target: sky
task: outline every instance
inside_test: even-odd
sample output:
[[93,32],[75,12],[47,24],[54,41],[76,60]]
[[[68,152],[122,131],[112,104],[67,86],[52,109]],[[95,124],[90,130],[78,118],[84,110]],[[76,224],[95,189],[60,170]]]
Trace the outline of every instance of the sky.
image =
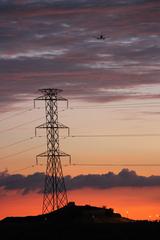
[[[160,20],[160,1],[144,0],[48,0],[0,0],[0,140],[0,186],[1,190],[0,197],[3,208],[0,218],[12,215],[22,215],[39,214],[41,210],[43,175],[45,171],[45,159],[39,159],[39,166],[35,166],[36,155],[44,151],[46,147],[45,131],[38,130],[38,137],[34,138],[34,128],[45,121],[44,103],[38,102],[33,110],[33,99],[40,95],[37,89],[46,88],[59,88],[63,90],[62,95],[69,100],[69,108],[63,103],[59,103],[59,121],[70,127],[71,137],[67,138],[67,132],[63,130],[60,135],[60,145],[63,151],[71,155],[73,165],[68,166],[68,159],[63,159],[63,170],[70,198],[80,204],[90,203],[99,206],[106,205],[112,207],[124,215],[129,211],[131,218],[140,219],[150,218],[155,219],[160,212],[160,169],[159,165],[160,153],[159,146],[160,132],[159,127],[160,107],[160,32],[159,28]],[[101,33],[105,36],[104,40],[96,39]],[[80,135],[91,135],[95,137],[73,137]],[[27,201],[34,196],[33,205]],[[140,210],[135,211],[135,206],[139,206]],[[90,180],[86,185],[86,178]],[[98,135],[110,135],[103,137]],[[78,179],[79,184],[74,183]],[[119,196],[120,201],[116,202]]]

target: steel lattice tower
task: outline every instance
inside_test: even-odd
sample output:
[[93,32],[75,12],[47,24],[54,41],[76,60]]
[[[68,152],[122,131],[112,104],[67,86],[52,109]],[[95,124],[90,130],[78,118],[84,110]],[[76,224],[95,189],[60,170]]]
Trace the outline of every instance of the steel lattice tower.
[[59,129],[64,128],[68,129],[68,135],[69,133],[69,128],[62,124],[58,123],[58,106],[57,101],[67,101],[68,104],[68,100],[58,95],[63,90],[57,89],[40,89],[40,91],[43,95],[34,100],[40,100],[45,101],[46,123],[42,124],[35,128],[46,128],[47,144],[47,151],[36,156],[38,157],[47,157],[47,162],[45,180],[44,188],[43,203],[42,212],[43,214],[51,212],[64,206],[68,204],[67,193],[64,180],[61,162],[61,157],[69,156],[71,155],[66,154],[60,150],[59,141]]

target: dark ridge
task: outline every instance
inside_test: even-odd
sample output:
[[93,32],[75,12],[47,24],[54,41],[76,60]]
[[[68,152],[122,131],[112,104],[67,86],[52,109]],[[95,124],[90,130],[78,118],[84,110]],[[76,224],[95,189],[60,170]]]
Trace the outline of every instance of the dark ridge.
[[122,217],[119,213],[114,213],[113,209],[104,207],[102,208],[87,205],[83,206],[77,206],[73,203],[69,203],[68,205],[60,209],[48,214],[35,216],[19,217],[8,217],[0,221],[0,231],[2,239],[8,240],[9,239],[23,240],[38,239],[52,239],[56,240],[71,239],[77,240],[78,239],[88,239],[97,240],[105,239],[109,240],[120,239],[126,240],[125,239],[133,240],[141,239],[155,239],[159,232],[160,222],[136,221]]
[[118,222],[125,222],[132,221],[126,218],[122,218],[120,214],[116,213],[113,212],[115,211],[111,208],[108,209],[104,207],[102,208],[92,206],[88,205],[82,206],[76,206],[75,203],[70,202],[68,205],[51,213],[43,215],[34,216],[20,217],[8,217],[2,220],[1,222],[6,223],[27,223],[36,222],[49,222],[62,223],[64,224],[69,222],[72,223],[102,223],[113,222],[111,223]]

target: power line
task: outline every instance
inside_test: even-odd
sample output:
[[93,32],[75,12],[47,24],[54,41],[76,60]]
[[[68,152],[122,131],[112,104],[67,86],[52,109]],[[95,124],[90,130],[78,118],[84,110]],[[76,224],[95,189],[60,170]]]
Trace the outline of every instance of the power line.
[[10,144],[9,145],[1,146],[0,149],[3,149],[11,147],[22,143],[26,142],[35,138],[35,136],[31,137],[21,140],[18,141]]
[[0,119],[0,122],[10,119],[23,114],[27,112],[31,111],[35,108],[28,108],[28,109],[16,112],[17,113],[13,114],[12,115],[5,118]]
[[159,137],[160,135],[160,133],[146,133],[142,134],[94,134],[88,135],[90,134],[82,135],[70,135],[67,137],[74,138],[96,138],[99,137],[97,138],[109,137],[107,138],[112,137],[148,137],[146,136],[151,137]]
[[[73,163],[69,164],[63,164],[64,167],[84,166],[99,167],[108,166],[112,166],[127,167],[127,166],[130,167],[138,166],[141,167],[159,167],[160,165],[160,164],[154,163],[156,164],[152,163],[154,164],[144,164],[146,163],[142,164],[132,163],[131,164],[127,163],[117,164],[119,163],[97,163],[99,164],[91,163]],[[38,166],[46,166],[46,164],[38,164]]]
[[102,164],[104,163],[101,164],[87,163],[72,163],[71,166],[96,166],[94,167],[101,166],[117,166],[122,167],[129,166],[129,167],[133,166],[131,167],[135,166],[146,167],[157,166],[155,167],[160,166],[160,164],[138,164],[134,163],[130,164],[125,163],[127,164],[123,163],[123,164],[112,163],[104,164],[106,163]]
[[44,144],[43,144],[30,148],[26,149],[22,151],[11,154],[7,155],[3,157],[0,157],[0,159],[4,159],[8,158],[19,155],[20,154],[22,154],[31,150],[38,148],[42,146],[44,146]]
[[11,174],[16,173],[21,171],[25,171],[29,169],[33,168],[37,165],[34,164],[23,168],[18,169],[10,172]]
[[29,137],[25,139],[20,140],[16,142],[3,146],[0,147],[0,149],[4,149],[7,148],[20,144],[34,139],[35,138],[39,137],[40,138],[44,136],[31,136],[33,137]]
[[160,102],[151,102],[149,103],[128,103],[124,104],[126,103],[120,104],[110,104],[92,105],[88,106],[84,105],[71,106],[68,108],[72,110],[87,109],[96,109],[111,108],[120,108],[137,107],[152,106],[150,107],[155,106],[159,106],[160,104]]
[[29,169],[34,168],[38,165],[34,164],[21,168],[11,171],[8,171],[8,168],[5,168],[5,170],[0,170],[1,174],[3,172],[9,173],[7,174],[11,174],[16,173],[21,171],[25,171]]
[[[136,163],[128,164],[122,164],[110,163],[106,164],[102,163],[103,164],[86,163],[82,164],[84,163],[73,163],[71,164],[63,164],[63,167],[82,166],[96,167],[111,166],[112,168],[112,166],[116,167],[114,166],[121,167],[159,167],[160,165],[160,164],[134,164]],[[20,168],[10,172],[10,174],[17,173],[23,171],[25,171],[29,169],[41,166],[42,167],[47,165],[45,164],[34,164],[27,166],[23,168]],[[2,172],[5,170],[1,170],[0,172]]]
[[[36,164],[34,164],[27,166],[26,167],[17,169],[12,171],[8,171],[8,168],[5,168],[5,170],[0,170],[0,173],[4,172],[4,171],[10,174],[16,173],[21,171],[25,171],[32,168],[40,167],[44,167],[45,166],[46,168],[46,164],[40,163]],[[62,164],[63,167],[71,166],[69,164]]]
[[[1,146],[0,149],[3,149],[18,145],[22,143],[27,142],[36,138],[41,138],[46,136],[44,135],[41,135],[37,136],[33,136],[20,140],[7,145]],[[63,139],[67,137],[63,136],[61,137],[59,137]]]
[[11,131],[18,128],[32,123],[38,121],[36,120],[40,120],[44,118],[38,118],[36,119],[35,119],[31,121],[26,122],[18,125],[16,125],[10,128],[2,130],[1,132],[0,130],[0,133],[2,133],[6,132]]
[[[119,137],[117,138],[122,137],[147,137],[145,136],[154,137],[159,137],[160,135],[160,134],[148,133],[150,134],[103,134],[99,135],[101,134],[93,135],[76,135],[64,136],[60,138],[64,138],[64,139],[69,137],[72,138],[89,138],[93,137],[94,138],[99,137],[97,138],[110,137]],[[37,137],[42,138],[40,137],[45,137],[43,136],[34,136],[24,139],[18,141],[4,146],[1,146],[0,149],[4,149],[10,147],[26,142],[34,139]]]
[[[133,107],[131,106],[135,107],[140,106],[138,107],[151,106],[156,106],[160,105],[160,102],[156,102],[144,103],[136,102],[138,103],[128,103],[112,104],[107,104],[103,105],[105,104],[98,105],[100,104],[87,106],[85,105],[77,105],[68,107],[68,109],[72,110],[85,109],[96,109],[101,108],[99,109],[108,108],[116,108],[129,107]],[[3,121],[10,119],[23,114],[27,112],[31,111],[35,108],[33,107],[31,108],[27,108],[26,110],[18,111],[14,114],[12,114],[12,115],[5,118],[0,119],[0,122]],[[41,107],[36,107],[36,109],[41,109]],[[65,110],[60,110],[63,111]]]
[[[64,136],[60,137],[64,139],[69,137],[72,138],[88,138],[92,137],[94,138],[99,137],[97,138],[110,137],[147,137],[145,136],[154,137],[159,137],[160,135],[160,134],[150,133],[148,134],[103,134],[99,135],[101,134],[91,135],[76,135]],[[42,137],[46,137],[44,136],[31,136],[33,137],[29,137],[25,139],[20,140],[16,142],[3,146],[0,147],[0,149],[4,149],[10,147],[26,142],[32,140],[37,137],[41,138]]]
[[[25,110],[23,110],[17,111],[13,114],[7,117],[0,119],[0,122],[8,120],[18,116],[22,115],[27,112],[29,112],[35,109],[34,107],[30,107],[30,104],[28,107],[27,106]],[[36,107],[36,109],[41,109],[41,107]]]

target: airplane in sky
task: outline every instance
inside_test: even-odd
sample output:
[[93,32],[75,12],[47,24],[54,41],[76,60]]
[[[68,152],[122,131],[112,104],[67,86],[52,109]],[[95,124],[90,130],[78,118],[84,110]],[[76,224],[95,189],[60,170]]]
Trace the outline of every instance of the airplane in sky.
[[97,40],[105,40],[106,39],[105,35],[101,33],[101,34],[96,37]]

